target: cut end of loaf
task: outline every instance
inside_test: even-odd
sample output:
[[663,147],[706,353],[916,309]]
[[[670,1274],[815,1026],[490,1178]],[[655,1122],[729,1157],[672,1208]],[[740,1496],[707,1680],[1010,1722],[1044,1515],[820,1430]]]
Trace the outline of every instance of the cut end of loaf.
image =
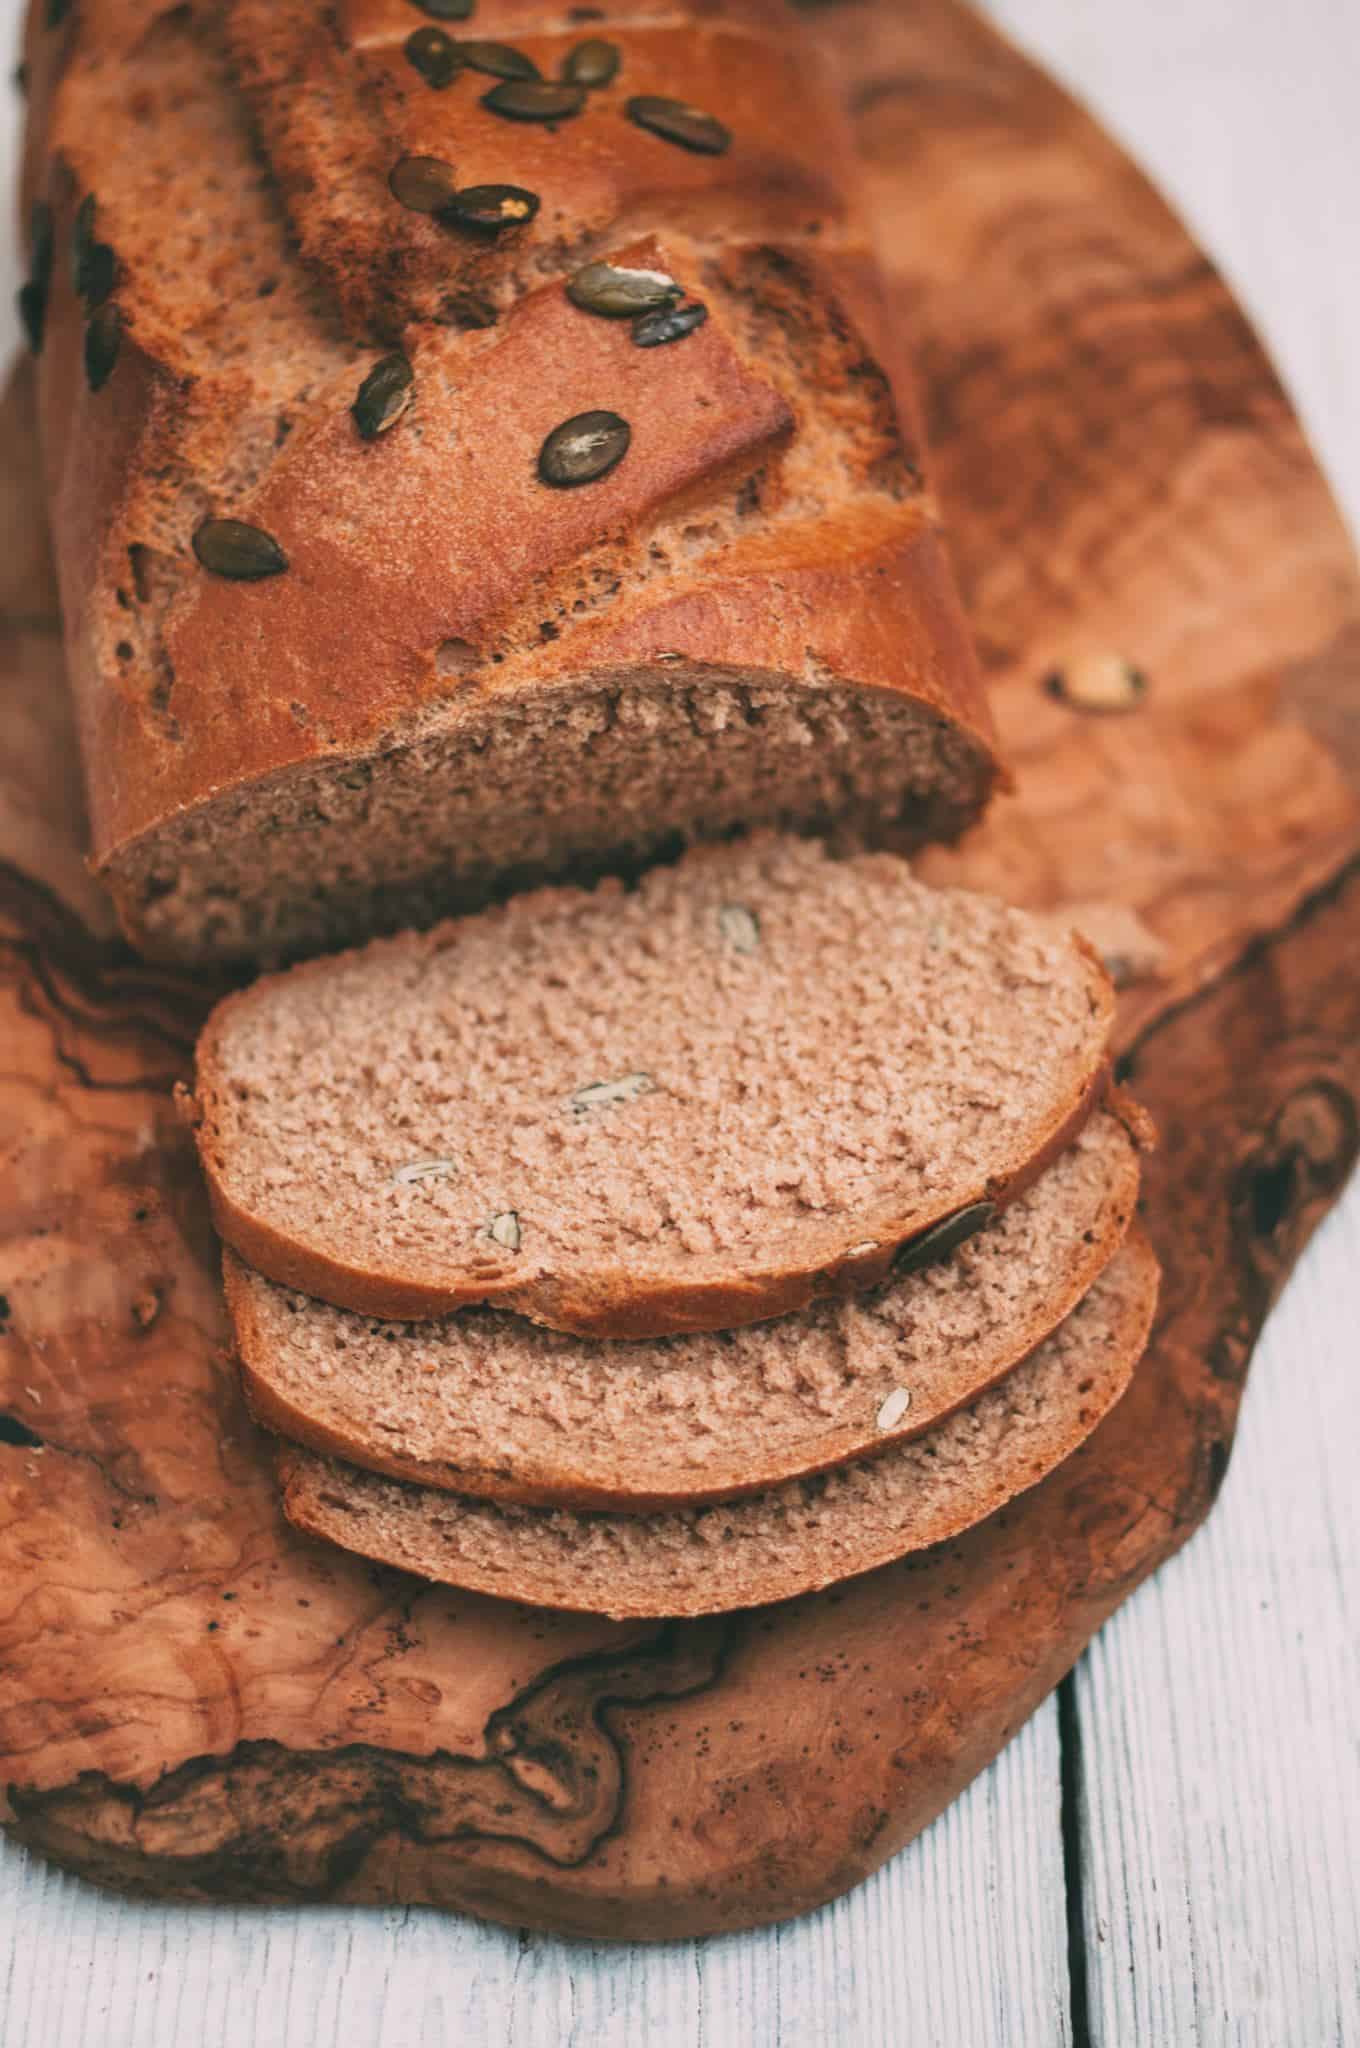
[[851,819],[859,842],[903,848],[956,836],[979,812],[991,791],[995,762],[980,741],[909,698],[857,686],[706,669],[678,660],[661,667],[588,676],[518,701],[497,695],[377,756],[319,759],[214,797],[115,854],[108,871],[128,933],[152,956],[199,962],[235,958],[280,961],[468,910],[540,881],[626,874],[693,841],[720,839],[750,825],[824,833]]

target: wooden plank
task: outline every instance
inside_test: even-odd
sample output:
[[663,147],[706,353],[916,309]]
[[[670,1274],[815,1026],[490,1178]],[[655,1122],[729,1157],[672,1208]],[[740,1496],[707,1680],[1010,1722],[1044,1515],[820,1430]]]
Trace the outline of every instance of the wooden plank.
[[1269,1327],[1253,1370],[1232,1468],[1215,1514],[1201,1534],[1105,1628],[1078,1669],[1083,1830],[1083,1897],[1093,2042],[1115,2048],[1132,2041],[1338,2044],[1360,2038],[1360,1899],[1354,1874],[1360,1795],[1360,1497],[1353,1472],[1360,1425],[1356,1330],[1360,1325],[1360,1202],[1353,1198],[1326,1224],[1291,1285],[1285,1310]]
[[1051,1700],[933,1827],[858,1890],[802,1921],[745,1935],[655,1946],[566,1943],[419,1909],[200,1909],[127,1900],[99,1891],[0,1837],[0,1925],[24,1929],[7,1957],[0,1949],[0,2038],[7,2048],[299,2048],[446,2047],[449,2041],[509,2048],[633,2048],[640,2042],[704,2048],[818,2048],[836,2039],[937,2048],[1004,2041],[1007,2048],[1066,2048],[1069,2038],[1056,1710]]
[[[1360,1189],[1354,1188],[1302,1262],[1261,1346],[1224,1495],[1205,1532],[1109,1622],[1078,1669],[1087,1986],[1094,2043],[1342,2042],[1360,2036],[1360,1919],[1354,1873],[1360,1770],[1356,1728],[1360,1521],[1351,1469],[1360,1423],[1355,1331],[1360,1325]],[[1070,8],[1061,0],[998,0],[996,11],[1116,126],[1160,176],[1258,319],[1353,521],[1360,525],[1360,182],[1342,172],[1353,156],[1352,82],[1360,72],[1360,15],[1332,0],[1286,10],[1243,9],[1232,0],[1158,1],[1133,11]]]

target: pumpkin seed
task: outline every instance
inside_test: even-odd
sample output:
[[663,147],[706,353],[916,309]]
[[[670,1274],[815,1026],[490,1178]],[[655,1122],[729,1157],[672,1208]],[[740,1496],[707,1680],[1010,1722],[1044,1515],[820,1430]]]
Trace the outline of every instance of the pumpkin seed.
[[718,912],[718,924],[723,937],[734,952],[749,956],[759,951],[760,931],[758,917],[745,906],[733,903],[723,905]]
[[412,0],[422,12],[438,20],[462,21],[471,17],[474,11],[475,0]]
[[656,1085],[651,1075],[644,1072],[634,1072],[616,1079],[589,1084],[574,1092],[570,1099],[570,1106],[575,1116],[579,1117],[600,1109],[606,1109],[628,1104],[655,1090]]
[[407,60],[434,90],[446,89],[461,72],[463,64],[456,42],[440,29],[425,28],[413,32],[405,41],[403,48]]
[[428,214],[439,214],[455,200],[457,192],[456,171],[452,165],[437,157],[407,154],[399,158],[390,171],[388,179],[389,189],[400,204],[412,211]]
[[911,1404],[911,1395],[908,1389],[899,1387],[892,1390],[881,1404],[876,1417],[876,1427],[880,1433],[895,1429],[904,1418]]
[[94,230],[96,210],[96,202],[93,194],[88,194],[81,202],[74,216],[70,249],[70,265],[73,288],[80,293],[82,270],[95,239]]
[[48,286],[34,279],[22,284],[17,297],[18,312],[29,347],[36,356],[41,352],[45,328]]
[[39,200],[32,207],[29,220],[30,276],[18,293],[18,309],[28,342],[34,354],[40,353],[44,336],[47,304],[54,256],[54,234],[52,210],[46,202]]
[[572,487],[599,479],[615,467],[628,450],[632,433],[627,421],[609,410],[593,410],[574,416],[558,426],[543,442],[538,459],[538,474],[544,482],[557,487]]
[[395,1185],[411,1185],[430,1180],[452,1177],[456,1170],[456,1162],[450,1158],[430,1158],[409,1163],[397,1169],[391,1177]]
[[361,384],[351,410],[358,431],[365,440],[373,440],[391,428],[409,407],[413,394],[413,372],[409,360],[401,352],[394,352],[381,359],[370,371]]
[[625,105],[625,113],[635,124],[660,137],[696,153],[714,155],[722,154],[729,148],[732,138],[730,131],[712,115],[676,100],[659,96],[644,95],[630,98]]
[[583,309],[611,318],[628,317],[672,306],[683,294],[683,287],[669,274],[659,270],[618,266],[601,260],[584,265],[567,281],[566,292],[572,302]]
[[564,80],[591,89],[603,87],[611,82],[620,68],[621,54],[616,44],[600,38],[591,38],[579,44],[568,54],[561,68],[561,75]]
[[521,1244],[521,1227],[517,1212],[509,1211],[494,1215],[487,1227],[487,1237],[507,1250],[517,1251]]
[[481,105],[508,119],[530,122],[550,122],[570,118],[580,113],[585,103],[585,89],[578,85],[540,79],[503,81],[481,97]]
[[108,244],[95,241],[88,246],[80,263],[76,280],[76,289],[90,311],[101,305],[111,294],[116,280],[117,260],[113,248]]
[[256,526],[231,518],[211,518],[202,522],[192,536],[193,550],[200,564],[212,573],[230,580],[260,580],[283,572],[289,567],[288,558],[279,544],[271,535]]
[[48,29],[57,27],[65,20],[70,11],[72,0],[47,0],[44,22]]
[[459,41],[456,47],[463,64],[479,72],[505,80],[526,80],[540,78],[539,68],[530,57],[499,41]]
[[966,1206],[927,1229],[901,1247],[893,1260],[892,1271],[897,1276],[916,1271],[946,1257],[965,1241],[992,1222],[997,1212],[994,1202],[983,1200]]
[[447,206],[440,210],[438,217],[440,224],[490,236],[526,224],[537,215],[541,203],[538,195],[528,189],[506,184],[485,184],[456,191]]
[[86,328],[84,343],[84,367],[90,390],[97,393],[107,383],[116,365],[121,345],[123,325],[121,312],[115,304],[109,303],[102,306],[93,314]]
[[705,322],[708,316],[707,306],[698,302],[644,314],[633,322],[632,339],[638,347],[655,347],[676,341],[693,332]]
[[1079,658],[1063,669],[1053,671],[1045,680],[1045,686],[1050,694],[1080,710],[1102,713],[1121,713],[1133,710],[1146,694],[1147,679],[1144,673],[1122,656],[1109,653],[1098,653]]

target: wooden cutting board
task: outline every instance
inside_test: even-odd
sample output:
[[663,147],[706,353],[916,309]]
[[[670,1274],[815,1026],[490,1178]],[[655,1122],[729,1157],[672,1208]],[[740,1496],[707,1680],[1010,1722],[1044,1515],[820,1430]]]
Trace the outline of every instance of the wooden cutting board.
[[[922,364],[936,466],[1019,788],[971,844],[928,865],[1044,906],[1118,905],[1099,925],[1130,975],[1121,1023],[1125,1060],[1164,1131],[1147,1183],[1146,1218],[1167,1270],[1156,1341],[1122,1404],[1066,1468],[961,1540],[820,1595],[720,1622],[622,1626],[459,1597],[305,1543],[279,1519],[264,1446],[244,1414],[225,1347],[214,1244],[189,1149],[168,1108],[205,1000],[120,950],[80,859],[77,789],[20,380],[5,411],[0,488],[4,749],[0,753],[0,1779],[13,1832],[65,1863],[115,1884],[186,1897],[430,1902],[576,1933],[657,1937],[739,1927],[807,1908],[850,1886],[918,1831],[1004,1743],[1124,1595],[1199,1524],[1223,1476],[1251,1347],[1278,1286],[1357,1154],[1360,1040],[1360,594],[1347,541],[1278,386],[1223,286],[1137,172],[1059,91],[953,0],[883,1],[807,17],[841,67],[870,163],[898,324]],[[1137,665],[1148,687],[1127,715],[1083,713],[1045,683],[1112,656]]]

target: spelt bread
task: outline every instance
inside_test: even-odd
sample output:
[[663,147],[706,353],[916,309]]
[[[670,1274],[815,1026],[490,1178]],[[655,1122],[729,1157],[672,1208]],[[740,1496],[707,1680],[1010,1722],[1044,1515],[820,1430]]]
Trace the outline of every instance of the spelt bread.
[[[483,102],[495,83],[469,68],[441,90],[409,59],[408,38],[445,32],[407,0],[324,8],[235,0],[86,0],[68,11],[34,0],[25,44],[31,103],[25,183],[47,481],[98,867],[139,947],[175,958],[286,957],[432,918],[550,875],[622,871],[683,840],[753,821],[919,839],[951,836],[979,812],[997,775],[988,712],[918,464],[910,394],[885,327],[841,117],[799,51],[798,24],[759,0],[646,8],[606,33],[620,55],[618,75],[557,126],[507,119]],[[600,258],[677,278],[708,317],[665,346],[637,346],[631,323],[584,308],[563,284]],[[540,210],[505,232],[480,233],[401,204],[411,157],[456,164],[457,187],[531,187]],[[624,420],[632,438],[609,470],[572,489],[544,481],[540,451],[560,423],[602,411]],[[549,78],[587,32],[524,0],[482,0],[477,37],[518,41]],[[638,101],[691,99],[726,125],[666,135]],[[392,355],[384,395],[359,388]],[[254,539],[206,525],[242,521]]]
[[1115,1257],[1082,1303],[1036,1352],[993,1388],[923,1436],[884,1454],[729,1504],[634,1516],[498,1505],[388,1479],[290,1447],[280,1457],[285,1512],[298,1527],[377,1560],[446,1583],[547,1606],[626,1616],[690,1615],[761,1604],[807,1592],[953,1536],[1043,1477],[1074,1450],[1121,1394],[1146,1343],[1157,1295],[1157,1261],[1138,1233]]
[[1103,1083],[1112,991],[1095,957],[1034,919],[983,896],[930,890],[888,853],[836,861],[817,842],[760,835],[650,870],[635,889],[543,890],[471,917],[269,976],[217,1006],[199,1040],[196,1087],[199,1148],[221,1236],[265,1277],[365,1314],[427,1317],[473,1301],[506,1305],[560,1329],[619,1338],[738,1326],[884,1279],[905,1242],[963,1211],[950,1230],[978,1227],[1072,1140]]
[[492,1310],[467,1310],[427,1323],[377,1323],[273,1285],[226,1253],[226,1293],[250,1403],[259,1420],[295,1442],[379,1472],[444,1489],[522,1503],[641,1510],[737,1497],[908,1441],[973,1399],[1038,1345],[1070,1313],[1115,1253],[1134,1213],[1139,1178],[1135,1146],[1118,1118],[1102,1111],[1026,1194],[948,1257],[852,1302],[820,1303],[802,1313],[741,1330],[614,1345],[562,1334]]

